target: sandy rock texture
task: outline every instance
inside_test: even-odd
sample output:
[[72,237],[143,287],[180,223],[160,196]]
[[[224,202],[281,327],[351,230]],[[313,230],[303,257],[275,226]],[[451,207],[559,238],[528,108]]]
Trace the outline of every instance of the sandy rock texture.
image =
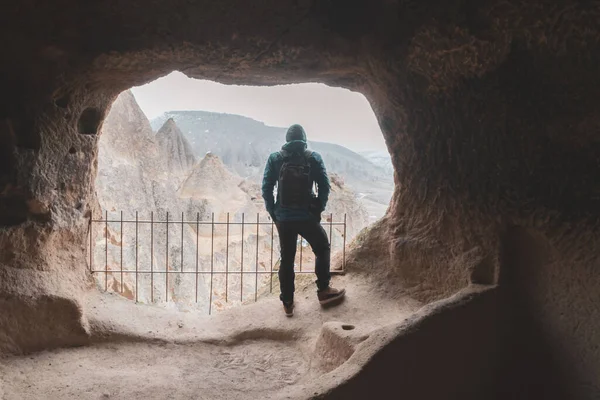
[[[385,219],[355,240],[350,267],[357,273],[379,269],[376,285],[396,287],[422,301],[443,299],[472,282],[499,285],[500,303],[518,334],[501,337],[512,357],[494,359],[488,378],[475,395],[457,386],[453,392],[479,398],[486,391],[516,398],[543,392],[526,373],[537,370],[547,373],[545,392],[556,398],[595,398],[600,391],[600,349],[598,345],[600,289],[599,115],[596,104],[600,93],[598,3],[571,1],[450,1],[352,0],[176,1],[80,2],[66,0],[59,3],[36,1],[4,3],[0,28],[3,54],[11,54],[1,68],[0,133],[0,349],[17,353],[86,341],[89,318],[81,307],[87,286],[85,240],[90,212],[96,205],[93,182],[96,171],[98,133],[110,105],[119,92],[177,69],[191,76],[227,83],[264,84],[317,81],[361,91],[369,98],[382,128],[395,168],[396,191]],[[482,328],[484,312],[445,322],[458,331],[467,324]],[[364,384],[362,368],[352,369],[355,385]],[[441,370],[414,378],[429,385]],[[386,353],[384,347],[380,357],[369,358],[374,371]],[[484,361],[472,357],[470,368]],[[436,349],[427,354],[436,360]]]
[[[283,314],[279,300],[274,295],[251,305],[231,309],[209,317],[198,313],[174,313],[168,310],[123,301],[113,294],[96,294],[89,297],[86,306],[90,323],[91,345],[76,348],[51,350],[22,357],[6,357],[0,364],[0,388],[5,388],[4,399],[9,400],[24,398],[39,399],[45,398],[76,399],[86,398],[137,399],[282,399],[291,388],[303,393],[295,398],[307,398],[305,386],[316,380],[328,382],[322,378],[360,349],[360,343],[387,325],[401,323],[419,308],[419,304],[409,299],[402,301],[387,297],[385,292],[374,292],[359,279],[336,278],[335,283],[347,287],[353,294],[337,307],[320,309],[313,287],[299,289],[296,298],[296,316],[290,319]],[[327,331],[349,332],[337,341],[321,339]],[[345,349],[340,357],[330,358],[341,348]],[[343,330],[342,326],[355,326],[353,331]]]

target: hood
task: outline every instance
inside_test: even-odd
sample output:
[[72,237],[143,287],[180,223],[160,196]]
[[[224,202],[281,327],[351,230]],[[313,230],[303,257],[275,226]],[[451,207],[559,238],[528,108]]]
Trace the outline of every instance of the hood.
[[306,141],[307,139],[306,134],[303,127],[302,126],[298,124],[293,124],[295,125],[290,126],[286,134],[286,142],[289,142],[295,140],[302,140]]
[[302,140],[294,140],[284,144],[281,149],[291,153],[300,153],[304,152],[307,148],[307,145],[306,141]]

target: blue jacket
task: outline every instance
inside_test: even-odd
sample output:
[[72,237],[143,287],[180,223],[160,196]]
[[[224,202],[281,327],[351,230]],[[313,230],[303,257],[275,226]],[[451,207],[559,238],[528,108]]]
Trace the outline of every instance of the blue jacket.
[[[266,209],[275,220],[280,221],[295,221],[311,219],[317,217],[310,213],[308,209],[292,209],[279,206],[275,200],[273,192],[279,177],[280,170],[283,164],[283,158],[280,152],[275,152],[270,155],[265,167],[262,186],[262,195],[265,202]],[[313,151],[308,160],[311,167],[311,179],[312,183],[316,183],[318,191],[317,197],[321,205],[321,211],[324,209],[327,203],[330,191],[330,185],[326,170],[321,155]],[[291,153],[301,153],[305,151],[307,147],[307,142],[300,140],[294,140],[283,145],[282,149]]]

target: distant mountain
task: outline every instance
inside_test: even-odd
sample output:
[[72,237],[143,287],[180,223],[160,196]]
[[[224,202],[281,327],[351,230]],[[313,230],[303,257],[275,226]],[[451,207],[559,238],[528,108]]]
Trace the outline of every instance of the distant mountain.
[[258,175],[259,171],[263,168],[268,154],[280,148],[283,129],[269,127],[260,122],[237,115],[221,114],[202,111],[173,111],[151,121],[152,129],[157,129],[166,119],[173,118],[191,145],[196,157],[202,157],[208,152],[215,154],[230,168],[244,178]]
[[[189,142],[196,157],[201,157],[210,152],[220,157],[225,165],[240,176],[259,182],[262,177],[263,169],[269,154],[279,150],[284,141],[286,128],[268,126],[261,122],[243,116],[202,111],[171,111],[150,121],[153,129],[157,129],[167,120],[171,118],[175,121]],[[375,213],[377,217],[381,216],[390,200],[393,189],[393,176],[390,171],[370,161],[361,155],[337,144],[309,141],[309,148],[320,153],[323,157],[328,171],[343,176],[346,183],[362,196],[382,206]]]
[[374,164],[380,167],[386,171],[391,176],[393,176],[394,171],[392,162],[390,154],[386,151],[363,151],[358,153]]

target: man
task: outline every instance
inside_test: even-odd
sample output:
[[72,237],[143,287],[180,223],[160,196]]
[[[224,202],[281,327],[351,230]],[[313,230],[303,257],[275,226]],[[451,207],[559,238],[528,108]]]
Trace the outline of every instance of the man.
[[[316,257],[315,268],[318,300],[323,305],[328,304],[344,297],[345,289],[339,290],[330,287],[330,247],[327,235],[320,223],[320,215],[326,206],[330,190],[329,180],[322,158],[318,153],[307,150],[306,134],[301,125],[291,125],[286,134],[286,144],[282,145],[282,150],[271,154],[265,168],[262,187],[262,193],[267,210],[275,223],[279,234],[281,257],[279,272],[281,294],[280,298],[283,303],[285,314],[289,317],[293,316],[294,306],[295,277],[294,264],[298,235],[302,236],[310,245]],[[277,201],[275,201],[273,191],[277,184]],[[317,189],[317,197],[313,191],[313,187],[316,183]]]

